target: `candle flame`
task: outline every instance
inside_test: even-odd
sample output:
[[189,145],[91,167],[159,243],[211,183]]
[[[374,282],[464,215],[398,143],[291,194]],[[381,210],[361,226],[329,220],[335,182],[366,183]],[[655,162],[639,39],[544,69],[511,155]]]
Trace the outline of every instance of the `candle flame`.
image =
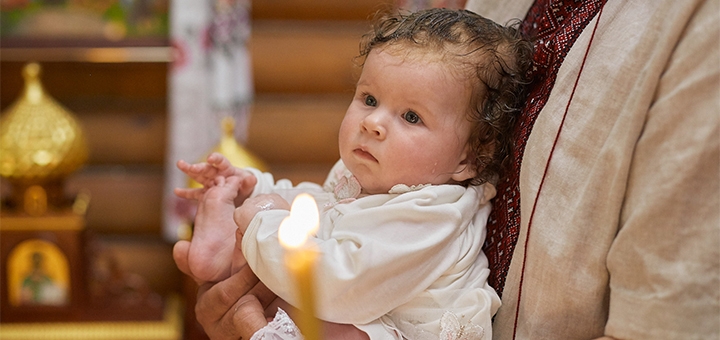
[[297,196],[294,200],[291,207],[290,215],[283,220],[279,228],[278,233],[279,240],[282,245],[289,248],[297,248],[303,245],[309,236],[317,232],[319,225],[319,215],[317,205],[312,196],[303,193]]

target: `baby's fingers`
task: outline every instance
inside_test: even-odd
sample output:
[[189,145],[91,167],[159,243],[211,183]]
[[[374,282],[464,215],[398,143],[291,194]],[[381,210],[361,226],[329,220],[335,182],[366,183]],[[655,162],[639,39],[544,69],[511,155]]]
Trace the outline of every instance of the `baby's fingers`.
[[246,181],[246,179],[238,176],[230,176],[232,177],[227,177],[226,180],[227,185],[232,187],[238,190],[241,188]]
[[186,174],[190,175],[193,173],[199,172],[198,171],[195,166],[199,164],[190,164],[183,160],[179,160],[176,164],[176,167],[180,170]]
[[230,176],[235,175],[235,168],[226,157],[219,153],[214,152],[209,155],[207,159],[207,163],[217,169],[218,175],[225,176]]
[[211,165],[207,163],[200,163],[190,164],[180,159],[176,164],[179,169],[189,177],[196,181],[204,186],[211,186],[214,179],[218,174],[218,169]]
[[181,198],[183,198],[193,200],[200,200],[203,196],[204,192],[206,191],[205,189],[197,188],[175,188],[174,191],[175,195]]

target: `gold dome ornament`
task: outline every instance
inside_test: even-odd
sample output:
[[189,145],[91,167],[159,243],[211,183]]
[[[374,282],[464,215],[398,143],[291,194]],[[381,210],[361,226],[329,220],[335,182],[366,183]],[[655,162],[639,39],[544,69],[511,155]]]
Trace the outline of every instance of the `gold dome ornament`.
[[[82,130],[73,114],[46,93],[40,81],[41,67],[36,63],[28,63],[23,69],[24,89],[20,97],[4,111],[0,121],[0,176],[6,178],[13,186],[13,194],[12,203],[19,206],[27,199],[28,194],[38,197],[45,196],[37,191],[39,185],[46,192],[48,206],[58,206],[63,204],[62,183],[65,178],[85,163],[88,158],[88,147]],[[42,203],[35,202],[34,206],[43,206]],[[31,214],[39,214],[43,211],[36,211]]]
[[232,165],[240,168],[249,167],[255,168],[262,171],[267,171],[267,167],[262,160],[247,150],[237,142],[234,136],[235,120],[231,117],[226,117],[221,120],[222,130],[222,136],[220,142],[211,152],[217,152],[227,157]]
[[[209,155],[214,152],[218,152],[227,158],[233,166],[241,168],[250,167],[255,168],[261,171],[267,171],[268,168],[264,162],[259,158],[251,153],[238,143],[234,136],[235,122],[233,118],[228,116],[223,118],[221,122],[222,134],[220,141],[214,148],[203,157],[201,161],[205,161]],[[188,185],[192,188],[200,188],[203,186],[190,178]]]
[[[255,168],[261,171],[267,171],[268,167],[261,159],[251,153],[238,143],[234,136],[235,122],[233,118],[228,116],[222,119],[221,123],[222,131],[222,135],[219,143],[199,161],[204,162],[211,153],[218,152],[227,158],[233,166],[241,168],[250,167]],[[193,223],[191,217],[179,224],[177,231],[178,238],[184,240],[190,240],[192,236]],[[201,184],[191,178],[188,178],[188,187],[193,188],[202,188]]]

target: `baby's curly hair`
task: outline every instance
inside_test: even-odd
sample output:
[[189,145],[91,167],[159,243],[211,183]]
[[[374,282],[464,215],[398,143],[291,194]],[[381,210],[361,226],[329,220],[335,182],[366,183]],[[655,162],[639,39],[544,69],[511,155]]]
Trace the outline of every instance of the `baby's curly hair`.
[[530,42],[521,38],[517,27],[519,23],[503,26],[470,11],[434,8],[407,14],[382,14],[376,19],[371,31],[362,37],[359,57],[364,60],[372,49],[389,46],[408,47],[413,54],[419,48],[423,54],[435,53],[458,66],[457,70],[464,72],[472,88],[469,106],[469,118],[473,125],[470,137],[470,142],[473,155],[469,165],[476,167],[477,175],[461,184],[475,185],[487,182],[496,182],[503,175],[512,155],[513,139],[512,130],[525,99],[525,87],[532,60],[532,46]]

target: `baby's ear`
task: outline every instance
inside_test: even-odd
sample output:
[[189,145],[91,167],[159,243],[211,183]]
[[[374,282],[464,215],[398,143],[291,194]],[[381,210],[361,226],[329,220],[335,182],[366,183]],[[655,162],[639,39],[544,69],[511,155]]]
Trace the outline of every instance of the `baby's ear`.
[[457,182],[461,183],[469,179],[474,178],[477,174],[475,167],[469,164],[463,164],[457,168],[455,173],[453,174],[452,179]]
[[478,173],[475,165],[470,162],[469,156],[471,153],[471,148],[468,144],[464,150],[461,157],[457,167],[451,178],[456,182],[461,183],[467,180],[475,177]]

